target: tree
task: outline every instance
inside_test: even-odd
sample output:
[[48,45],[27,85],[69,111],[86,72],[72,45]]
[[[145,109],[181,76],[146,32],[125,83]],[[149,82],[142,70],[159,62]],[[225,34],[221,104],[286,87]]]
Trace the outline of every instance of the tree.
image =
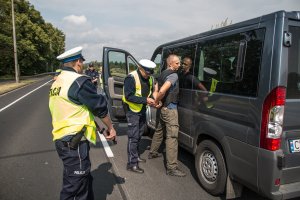
[[216,26],[212,25],[211,30],[223,27],[227,26],[232,24],[232,19],[229,23],[228,21],[228,18],[226,18],[223,22],[222,20],[220,24],[218,24],[214,25]]
[[[65,37],[64,33],[50,24],[45,22],[39,11],[35,10],[34,6],[25,0],[15,0],[15,13],[16,25],[17,41],[18,61],[20,68],[21,75],[30,75],[38,73],[42,73],[53,69],[53,65],[58,65],[58,61],[56,60],[56,56],[63,52],[65,47]],[[11,21],[11,0],[0,0],[0,18],[1,22],[0,37],[0,75],[10,74],[14,74],[13,53],[12,28]]]
[[7,74],[5,73],[11,74],[14,70],[13,65],[10,66],[10,63],[14,64],[13,63],[13,44],[11,18],[11,5],[9,1],[7,0],[0,0],[0,28],[1,26],[0,33],[0,75],[3,74]]

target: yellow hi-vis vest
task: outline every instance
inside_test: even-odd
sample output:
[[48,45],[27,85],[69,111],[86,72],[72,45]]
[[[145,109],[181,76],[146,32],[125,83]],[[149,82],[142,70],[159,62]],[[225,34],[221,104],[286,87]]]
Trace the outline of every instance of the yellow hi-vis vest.
[[83,76],[75,72],[63,70],[60,75],[52,85],[49,94],[49,106],[52,117],[52,121],[53,129],[52,133],[53,135],[53,140],[61,139],[65,136],[70,135],[74,135],[80,131],[85,125],[86,129],[84,134],[87,139],[94,144],[96,143],[96,127],[93,114],[91,113],[85,105],[80,105],[76,104],[69,100],[68,96],[68,92],[72,84],[78,77]]
[[[143,104],[139,104],[128,101],[126,99],[124,92],[124,87],[123,89],[123,94],[122,98],[123,102],[124,102],[129,105],[130,110],[136,113],[140,112],[142,110]],[[135,90],[136,88],[135,96],[141,97],[142,95],[141,85],[137,70],[134,71],[130,73],[134,78],[135,82]],[[151,75],[149,78],[149,86],[150,84],[149,90],[150,88],[149,93],[147,97],[149,97],[151,95],[153,88],[153,78]]]

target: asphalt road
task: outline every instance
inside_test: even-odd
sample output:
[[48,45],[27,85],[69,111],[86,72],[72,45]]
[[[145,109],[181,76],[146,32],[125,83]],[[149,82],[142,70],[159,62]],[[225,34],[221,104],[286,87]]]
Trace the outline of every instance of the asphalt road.
[[[48,200],[59,199],[59,194],[62,183],[62,164],[58,157],[52,140],[51,129],[51,119],[48,107],[48,92],[51,85],[50,78],[45,78],[44,80],[6,94],[0,96],[0,178],[0,199],[7,200],[21,199],[24,200]],[[187,172],[187,177],[182,178],[167,176],[165,173],[165,166],[163,157],[151,160],[139,165],[146,170],[143,175],[131,173],[126,170],[127,155],[126,150],[127,141],[126,130],[126,124],[116,125],[118,136],[118,145],[109,144],[114,156],[113,158],[108,158],[100,141],[96,145],[91,147],[90,155],[92,163],[92,173],[94,180],[93,186],[95,198],[97,200],[107,199],[114,200],[126,199],[131,200],[154,200],[158,199],[167,200],[179,200],[184,199],[193,200],[206,199],[204,200],[226,199],[223,196],[214,197],[205,192],[198,183],[194,166],[194,157],[181,148],[179,154],[180,167]],[[141,143],[142,157],[146,158],[148,154],[147,146],[151,144],[151,138],[144,136]],[[264,199],[256,194],[246,189],[244,190],[242,199]]]

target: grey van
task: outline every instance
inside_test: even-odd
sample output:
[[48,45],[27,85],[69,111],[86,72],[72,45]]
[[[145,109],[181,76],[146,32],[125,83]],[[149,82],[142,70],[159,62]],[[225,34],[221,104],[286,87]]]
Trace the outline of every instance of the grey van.
[[[186,79],[185,75],[179,72],[180,84],[180,94],[178,107],[179,123],[180,127],[179,138],[180,145],[195,155],[195,166],[201,186],[210,193],[214,195],[219,195],[225,192],[229,184],[236,184],[245,186],[270,199],[284,199],[300,197],[300,11],[294,12],[279,11],[264,16],[160,45],[154,52],[152,59],[158,65],[156,73],[157,77],[166,67],[166,57],[170,54],[177,54],[180,58],[189,57],[193,63],[189,73],[193,78]],[[103,51],[103,64],[104,90],[108,98],[110,115],[116,121],[126,120],[121,101],[123,82],[127,74],[136,69],[137,63],[133,56],[124,50],[105,47]],[[156,119],[156,109],[150,107],[147,111],[147,122],[149,128],[155,129]],[[195,82],[201,82],[207,90],[200,90]],[[181,84],[188,80],[190,84]]]

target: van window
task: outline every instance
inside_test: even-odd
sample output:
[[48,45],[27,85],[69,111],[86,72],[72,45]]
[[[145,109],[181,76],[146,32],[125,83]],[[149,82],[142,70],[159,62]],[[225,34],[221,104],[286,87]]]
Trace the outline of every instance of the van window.
[[156,65],[156,69],[155,67],[154,72],[153,76],[156,77],[160,74],[160,70],[161,60],[161,52],[160,52],[156,54],[154,60],[153,61]]
[[111,76],[115,76],[125,78],[127,74],[126,73],[126,63],[125,54],[121,52],[110,51],[108,55],[109,64],[110,74]]
[[299,99],[300,97],[300,27],[290,26],[289,31],[292,35],[292,44],[290,48],[289,46],[288,53],[288,75],[287,88],[287,92],[286,97],[289,99]]
[[129,57],[128,58],[128,71],[129,73],[137,69],[138,68],[135,62]]
[[[199,42],[199,50],[197,54],[197,59],[195,70],[195,76],[197,76],[211,92],[216,92],[247,96],[257,96],[257,92],[262,53],[265,29],[258,29],[216,39]],[[243,60],[242,65],[242,75],[237,74],[241,70],[236,68],[239,60]],[[242,51],[240,51],[240,48],[247,48]],[[238,52],[246,52],[242,54]]]

